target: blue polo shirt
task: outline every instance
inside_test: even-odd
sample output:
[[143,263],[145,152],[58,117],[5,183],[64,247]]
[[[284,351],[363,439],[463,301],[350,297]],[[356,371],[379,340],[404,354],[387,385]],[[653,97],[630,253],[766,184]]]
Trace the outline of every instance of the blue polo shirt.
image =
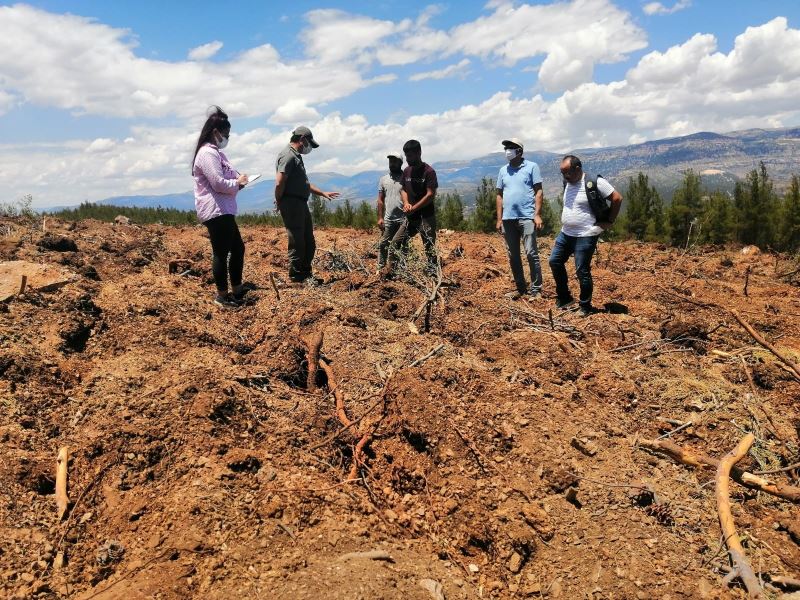
[[496,188],[503,191],[503,220],[522,219],[534,219],[534,201],[535,197],[533,186],[542,182],[540,170],[536,163],[523,158],[522,162],[518,168],[513,168],[510,163],[501,167],[497,179]]

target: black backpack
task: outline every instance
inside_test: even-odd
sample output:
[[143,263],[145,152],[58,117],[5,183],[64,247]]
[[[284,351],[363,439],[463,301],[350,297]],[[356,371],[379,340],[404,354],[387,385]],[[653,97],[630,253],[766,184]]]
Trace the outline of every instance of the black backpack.
[[[611,211],[610,203],[602,196],[597,186],[597,179],[603,176],[598,175],[593,179],[584,179],[585,191],[588,203],[591,210],[594,215],[597,222],[606,222],[609,220]],[[565,180],[563,189],[567,188]]]

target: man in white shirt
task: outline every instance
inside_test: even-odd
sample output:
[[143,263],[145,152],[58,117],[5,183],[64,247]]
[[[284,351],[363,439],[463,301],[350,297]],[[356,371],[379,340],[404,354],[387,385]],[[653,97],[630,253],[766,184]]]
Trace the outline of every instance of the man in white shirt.
[[[612,226],[620,211],[622,197],[611,184],[601,177],[597,178],[596,182],[587,181],[579,157],[568,155],[562,159],[560,168],[565,184],[563,199],[562,230],[556,238],[549,262],[556,286],[557,300],[557,307],[564,309],[574,306],[574,299],[570,291],[565,264],[569,257],[574,254],[576,273],[580,286],[579,307],[582,315],[587,316],[596,312],[592,305],[593,282],[591,272],[591,261],[595,251],[599,235]],[[596,195],[605,208],[591,207],[587,187],[590,194]],[[610,208],[604,203],[610,200]],[[590,188],[596,186],[596,191]]]

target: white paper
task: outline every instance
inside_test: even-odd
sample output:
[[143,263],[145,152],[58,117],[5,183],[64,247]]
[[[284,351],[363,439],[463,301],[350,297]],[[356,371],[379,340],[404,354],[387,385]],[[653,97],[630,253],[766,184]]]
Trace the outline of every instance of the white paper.
[[245,185],[249,185],[251,183],[252,183],[261,177],[261,175],[260,173],[253,176],[248,176],[248,183]]

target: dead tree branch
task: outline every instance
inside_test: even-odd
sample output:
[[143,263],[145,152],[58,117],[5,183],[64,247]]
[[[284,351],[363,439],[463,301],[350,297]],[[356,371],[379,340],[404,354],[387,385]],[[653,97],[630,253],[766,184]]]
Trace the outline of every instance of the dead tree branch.
[[[684,465],[701,468],[718,468],[720,461],[704,454],[683,448],[669,440],[657,440],[653,441],[640,441],[639,445],[643,448],[659,452]],[[776,496],[794,503],[800,503],[800,488],[772,482],[734,466],[731,470],[731,477],[740,485]]]
[[763,589],[751,566],[739,539],[731,513],[729,493],[729,483],[732,467],[746,455],[754,440],[753,434],[747,434],[732,451],[725,455],[719,463],[716,473],[716,497],[721,529],[732,561],[733,570],[723,580],[728,583],[737,577],[742,580],[751,598],[763,598]]
[[67,447],[61,447],[58,453],[57,460],[55,495],[59,521],[63,519],[69,507],[69,498],[67,494],[68,463],[69,453]]
[[758,343],[763,347],[768,350],[774,355],[792,371],[797,379],[800,380],[800,366],[782,354],[771,344],[758,333],[754,329],[751,325],[740,316],[736,310],[730,310],[731,314],[739,323],[751,336]]

